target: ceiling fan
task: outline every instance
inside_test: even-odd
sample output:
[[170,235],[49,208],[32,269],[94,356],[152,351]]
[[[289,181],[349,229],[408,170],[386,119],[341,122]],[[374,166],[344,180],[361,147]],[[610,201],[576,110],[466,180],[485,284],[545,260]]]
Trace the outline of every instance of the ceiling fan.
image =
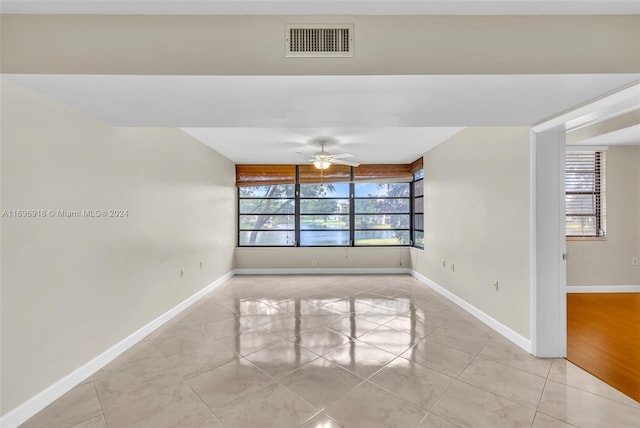
[[333,154],[329,152],[325,151],[326,142],[320,142],[321,150],[313,154],[309,160],[317,169],[324,170],[328,168],[333,164],[346,165],[356,167],[360,165],[359,163],[345,160],[343,159],[353,157],[353,155],[349,153],[341,153]]

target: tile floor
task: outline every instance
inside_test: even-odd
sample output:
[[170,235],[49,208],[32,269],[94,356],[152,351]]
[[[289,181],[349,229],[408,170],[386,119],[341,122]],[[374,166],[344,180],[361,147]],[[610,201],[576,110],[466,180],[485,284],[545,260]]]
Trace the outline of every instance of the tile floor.
[[507,427],[549,428],[560,427],[640,427],[640,404],[564,360],[535,359],[415,279],[402,275],[354,276],[236,276],[26,422],[23,427],[225,427],[229,428],[300,427],[400,427],[475,427],[486,428]]

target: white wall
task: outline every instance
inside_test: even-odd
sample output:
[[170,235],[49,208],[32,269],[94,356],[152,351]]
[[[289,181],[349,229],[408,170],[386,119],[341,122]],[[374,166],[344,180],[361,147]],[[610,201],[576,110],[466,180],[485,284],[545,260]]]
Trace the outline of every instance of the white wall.
[[[425,251],[413,250],[413,269],[524,337],[530,338],[530,253],[529,146],[529,128],[468,128],[424,154],[425,192]],[[498,292],[492,285],[495,279],[499,281]],[[450,270],[453,262],[456,271]]]
[[[30,398],[232,269],[235,239],[234,164],[177,129],[115,128],[10,83],[2,82],[2,118],[1,209],[127,209],[129,216],[121,218],[38,218],[2,217],[2,258],[1,287],[2,297],[1,332],[2,414]],[[185,268],[185,276],[180,279],[180,268]]]
[[631,264],[632,257],[640,257],[640,146],[611,146],[606,155],[606,225],[607,235],[604,240],[567,240],[567,285],[572,286],[595,285],[640,285],[640,266]]
[[235,250],[235,265],[237,269],[312,269],[325,268],[336,269],[345,268],[368,269],[401,269],[410,267],[409,251],[407,247],[338,248],[306,248],[302,247],[294,248],[260,248],[240,247]]
[[[640,36],[640,16],[436,16],[420,15],[398,16],[227,16],[61,15],[4,15],[0,17],[2,61],[0,67],[3,73],[213,75],[343,75],[490,74],[619,73],[638,72],[637,41]],[[353,23],[355,27],[355,56],[351,58],[286,58],[284,54],[284,26],[288,23]]]

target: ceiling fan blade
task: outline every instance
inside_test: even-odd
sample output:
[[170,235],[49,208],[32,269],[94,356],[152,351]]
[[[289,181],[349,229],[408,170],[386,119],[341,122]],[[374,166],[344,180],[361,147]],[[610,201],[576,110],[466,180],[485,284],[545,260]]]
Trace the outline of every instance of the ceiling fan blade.
[[330,162],[333,164],[338,164],[356,167],[360,165],[359,163],[348,161],[337,159],[335,159]]
[[342,153],[333,155],[332,154],[333,158],[338,159],[354,157],[354,155],[350,153]]

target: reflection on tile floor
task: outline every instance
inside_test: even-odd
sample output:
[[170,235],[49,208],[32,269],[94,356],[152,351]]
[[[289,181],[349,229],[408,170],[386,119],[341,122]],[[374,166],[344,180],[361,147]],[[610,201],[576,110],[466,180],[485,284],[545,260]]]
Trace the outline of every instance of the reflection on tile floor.
[[402,275],[319,276],[236,276],[26,422],[23,427],[132,427],[151,428],[174,427],[280,428],[381,427],[529,427],[639,427],[640,404],[562,359],[536,359],[413,278]]

